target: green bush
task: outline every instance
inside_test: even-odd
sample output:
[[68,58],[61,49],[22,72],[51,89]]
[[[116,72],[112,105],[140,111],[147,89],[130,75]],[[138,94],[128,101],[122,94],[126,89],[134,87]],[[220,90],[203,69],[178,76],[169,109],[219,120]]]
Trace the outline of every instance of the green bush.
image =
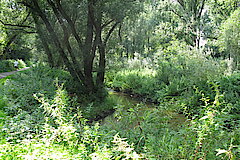
[[119,89],[125,92],[140,95],[146,98],[151,98],[153,99],[155,92],[158,87],[158,85],[157,81],[155,77],[156,76],[156,72],[154,70],[148,69],[141,69],[143,70],[135,69],[129,70],[131,69],[128,70],[125,70],[117,72],[111,80],[113,81],[109,83],[107,83],[111,85],[109,86],[115,89]]
[[[159,58],[158,77],[159,81],[165,83],[170,88],[169,92],[171,92],[168,94],[173,94],[174,90],[170,90],[175,88],[175,94],[179,95],[180,94],[184,91],[195,86],[202,86],[206,85],[206,82],[211,81],[217,79],[223,75],[224,73],[224,69],[219,61],[216,61],[212,59],[208,59],[203,56],[192,54],[193,55],[186,53],[182,54],[165,56],[160,59]],[[173,86],[170,85],[175,85]]]
[[35,134],[41,129],[44,122],[44,110],[40,107],[40,103],[32,96],[37,93],[45,94],[46,97],[51,98],[53,97],[55,93],[56,87],[55,83],[59,83],[62,84],[66,82],[70,83],[71,79],[68,73],[64,71],[57,69],[53,69],[47,66],[39,65],[23,72],[16,73],[9,78],[4,80],[0,87],[1,96],[0,97],[0,106],[8,115],[12,117],[11,119],[7,120],[6,125],[9,134],[8,139],[14,141],[18,139],[22,139],[28,136],[27,133]]
[[240,152],[239,129],[239,124],[236,123],[232,130],[227,130],[224,121],[232,117],[229,115],[230,111],[224,109],[225,103],[221,98],[220,92],[216,88],[214,92],[216,96],[211,103],[208,98],[202,97],[200,98],[204,105],[198,107],[203,110],[189,120],[185,116],[176,113],[171,110],[181,106],[181,104],[174,100],[166,102],[162,102],[158,107],[150,108],[143,104],[128,107],[120,105],[116,107],[116,111],[112,117],[108,117],[104,122],[103,127],[108,134],[111,130],[113,135],[118,132],[121,137],[125,137],[136,146],[137,151],[145,153],[146,157],[150,159],[157,159],[161,160],[170,159],[222,159],[220,158],[226,159],[231,156],[235,157],[239,157]]
[[15,70],[13,63],[15,61],[11,60],[1,60],[0,63],[0,72],[6,72]]
[[43,93],[47,95],[45,96],[52,97],[54,94],[55,88],[55,81],[57,78],[59,82],[62,83],[69,81],[70,81],[70,77],[68,73],[57,69],[51,69],[50,67],[46,66],[38,66],[30,69],[24,72],[14,74],[11,79],[7,80],[4,85],[3,93],[10,100],[8,101],[19,105],[11,108],[8,108],[9,112],[16,112],[20,109],[24,110],[28,112],[34,112],[37,107],[38,102],[34,99],[33,94],[38,93]]
[[[0,73],[3,72],[7,72],[16,70],[14,67],[14,61],[16,60],[1,60],[0,63]],[[21,69],[26,67],[26,65],[24,61],[22,60],[17,60],[19,64],[18,63],[18,68]]]
[[107,85],[112,88],[119,90],[130,92],[130,93],[140,95],[144,97],[152,99],[154,101],[163,102],[166,98],[181,97],[179,96],[187,97],[187,101],[188,106],[194,104],[192,105],[197,107],[202,104],[199,101],[199,96],[195,94],[195,89],[199,88],[200,91],[205,90],[209,91],[208,82],[214,81],[218,79],[224,75],[224,67],[221,61],[219,61],[202,56],[195,53],[190,53],[186,52],[172,55],[173,54],[165,55],[158,55],[158,62],[154,69],[150,69],[146,68],[124,69],[117,72],[113,77],[113,72],[107,73]]
[[[218,82],[216,82],[219,86],[220,93],[223,94],[223,100],[225,101],[227,109],[231,112],[230,113],[238,115],[240,112],[240,107],[239,109],[240,103],[240,73],[238,73],[236,72],[229,76],[225,76],[221,78]],[[240,117],[239,118],[240,120]]]
[[240,83],[239,85],[240,78],[240,74],[236,72],[236,73],[233,74],[228,76],[223,76],[215,79],[211,81],[209,81],[202,85],[196,85],[194,91],[186,93],[183,96],[181,102],[187,105],[189,110],[188,112],[195,113],[199,113],[199,112],[202,108],[198,107],[203,104],[199,99],[201,99],[202,95],[206,96],[209,100],[210,103],[213,103],[217,95],[216,94],[216,86],[218,88],[221,100],[223,101],[221,107],[221,109],[228,110],[226,111],[236,118],[231,118],[232,120],[235,119],[240,119],[239,112],[240,114],[239,104],[240,106],[240,91],[239,93],[240,87],[239,89]]
[[19,69],[26,68],[26,63],[22,60],[17,60],[18,62],[18,67]]
[[31,61],[26,61],[26,66],[28,67],[32,67],[34,63]]

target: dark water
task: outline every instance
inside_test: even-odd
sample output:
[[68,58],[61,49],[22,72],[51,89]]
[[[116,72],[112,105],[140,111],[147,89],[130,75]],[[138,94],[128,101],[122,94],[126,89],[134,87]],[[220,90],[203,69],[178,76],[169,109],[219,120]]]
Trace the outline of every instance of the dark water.
[[[125,93],[120,92],[116,92],[112,90],[109,90],[109,96],[114,99],[115,103],[116,101],[118,105],[123,106],[125,110],[127,110],[131,108],[136,108],[137,105],[140,105],[140,109],[138,110],[138,114],[143,114],[144,111],[152,111],[158,108],[160,106],[157,104],[151,103],[142,101],[139,99],[135,97]],[[168,122],[172,124],[173,126],[177,126],[182,124],[186,122],[187,118],[182,114],[180,114],[172,110],[165,110],[161,109],[162,113],[162,114],[167,115],[171,118],[170,119]],[[113,114],[108,116],[104,119],[102,123],[106,123],[106,121],[111,121],[111,123],[116,120],[116,117],[114,117],[114,112]]]

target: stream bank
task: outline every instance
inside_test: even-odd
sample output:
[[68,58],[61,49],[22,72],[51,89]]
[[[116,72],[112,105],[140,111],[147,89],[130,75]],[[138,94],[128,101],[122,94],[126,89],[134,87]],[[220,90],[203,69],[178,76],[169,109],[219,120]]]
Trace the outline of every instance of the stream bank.
[[[105,114],[105,117],[102,118],[98,120],[102,120],[101,124],[112,123],[117,122],[119,119],[118,115],[119,117],[119,112],[126,112],[124,113],[120,113],[121,114],[127,114],[124,116],[127,116],[131,114],[136,114],[137,117],[143,117],[146,111],[147,112],[153,112],[156,110],[161,110],[161,115],[165,115],[169,118],[166,123],[170,123],[174,128],[177,126],[184,124],[187,120],[187,118],[182,114],[169,110],[159,109],[159,104],[148,102],[150,101],[142,101],[141,98],[133,96],[123,92],[119,92],[109,89],[109,96],[115,100],[116,100],[117,105],[114,109],[116,110],[109,112],[111,114]],[[141,122],[138,121],[140,120],[136,120],[139,122],[135,122],[136,124]]]

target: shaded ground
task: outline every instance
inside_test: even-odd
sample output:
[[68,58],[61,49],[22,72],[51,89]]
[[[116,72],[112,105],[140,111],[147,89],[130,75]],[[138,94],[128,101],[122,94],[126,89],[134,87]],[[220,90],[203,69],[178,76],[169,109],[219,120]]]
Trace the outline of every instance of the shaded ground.
[[9,72],[0,73],[0,79],[4,78],[17,72],[20,71],[26,70],[30,68],[31,67],[25,67],[27,68],[20,69],[15,71]]

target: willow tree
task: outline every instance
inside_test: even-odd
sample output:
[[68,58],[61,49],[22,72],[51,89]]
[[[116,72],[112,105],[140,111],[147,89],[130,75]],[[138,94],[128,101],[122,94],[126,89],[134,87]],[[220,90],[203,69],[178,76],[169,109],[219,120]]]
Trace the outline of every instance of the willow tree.
[[194,47],[199,47],[200,38],[202,33],[203,25],[204,27],[203,17],[204,13],[206,10],[205,8],[207,0],[169,0],[169,5],[168,10],[175,14],[178,18],[178,25],[180,25],[182,29],[182,35],[186,42],[190,45]]
[[221,49],[225,51],[228,54],[229,58],[233,58],[233,62],[232,66],[234,70],[237,69],[239,70],[240,68],[240,29],[240,9],[236,9],[231,15],[221,26],[220,34],[219,38],[219,42],[218,42]]
[[[125,17],[139,11],[132,8],[138,8],[140,7],[135,7],[141,3],[136,0],[84,0],[80,1],[72,0],[63,0],[65,1],[57,0],[18,0],[19,3],[27,7],[30,11],[35,22],[37,31],[42,40],[46,52],[46,49],[50,63],[55,63],[56,59],[54,54],[51,50],[51,45],[54,46],[58,56],[60,56],[62,61],[76,81],[82,83],[87,93],[91,94],[95,92],[103,86],[106,62],[106,47],[111,35],[119,24],[123,21]],[[96,78],[94,80],[93,72],[97,71]],[[97,62],[97,66],[93,64]]]

